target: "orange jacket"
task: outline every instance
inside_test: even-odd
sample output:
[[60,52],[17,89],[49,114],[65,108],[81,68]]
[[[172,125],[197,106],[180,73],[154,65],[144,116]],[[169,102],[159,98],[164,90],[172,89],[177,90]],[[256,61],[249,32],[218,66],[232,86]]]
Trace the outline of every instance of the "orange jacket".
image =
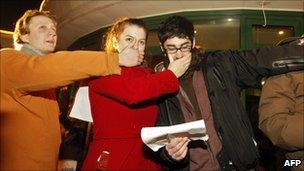
[[76,51],[72,52],[59,52],[46,55],[42,57],[31,57],[19,51],[11,49],[2,49],[0,54],[1,64],[1,113],[0,117],[1,125],[1,135],[0,139],[1,143],[0,170],[56,170],[57,160],[60,142],[59,111],[57,102],[55,100],[35,95],[35,91],[40,91],[67,85],[76,80],[87,78],[91,76],[96,76],[114,74],[120,74],[120,69],[118,65],[118,56],[113,54],[108,55],[103,52]]

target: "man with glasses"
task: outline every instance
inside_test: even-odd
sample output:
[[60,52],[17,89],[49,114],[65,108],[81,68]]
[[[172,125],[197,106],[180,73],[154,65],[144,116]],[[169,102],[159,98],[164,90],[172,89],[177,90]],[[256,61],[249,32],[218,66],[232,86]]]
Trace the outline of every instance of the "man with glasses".
[[204,53],[195,47],[194,30],[193,24],[184,17],[176,16],[172,16],[165,20],[159,27],[158,34],[162,49],[167,59],[156,66],[156,70],[162,70],[171,62],[180,58],[191,58],[190,66],[183,76],[179,78],[180,84],[180,89],[179,93],[166,96],[160,101],[160,111],[156,126],[166,126],[204,119],[209,140],[205,142],[201,141],[191,141],[186,137],[176,137],[171,139],[169,143],[158,151],[162,163],[165,168],[172,170],[245,170],[255,168],[258,162],[259,155],[253,136],[253,132],[245,110],[240,100],[240,89],[251,87],[256,87],[260,85],[260,78],[270,75],[274,75],[284,73],[291,70],[300,70],[304,66],[293,65],[291,57],[298,59],[303,58],[302,46],[297,46],[267,47],[255,50],[245,51],[219,51]]

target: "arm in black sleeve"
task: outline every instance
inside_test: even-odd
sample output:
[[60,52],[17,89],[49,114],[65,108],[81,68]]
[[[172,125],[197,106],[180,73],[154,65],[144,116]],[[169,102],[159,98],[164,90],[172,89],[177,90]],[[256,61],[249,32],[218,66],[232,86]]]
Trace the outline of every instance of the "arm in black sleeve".
[[178,161],[174,159],[170,156],[165,148],[166,147],[163,147],[159,149],[157,153],[161,160],[160,160],[166,171],[167,170],[184,171],[189,170],[189,161],[190,159],[189,152],[188,150],[187,154],[184,159]]
[[[178,100],[173,93],[172,95],[163,96],[163,97],[159,99],[159,114],[157,119],[156,126],[168,126],[178,124],[185,122],[184,118],[181,112],[180,106]],[[176,160],[171,157],[168,153],[164,146],[158,150],[157,155],[159,158],[161,163],[165,169],[166,170],[176,170],[178,171],[189,170],[189,161],[190,159],[189,154],[189,150],[185,158],[181,160]]]
[[277,75],[293,71],[304,70],[304,51],[303,46],[295,45],[286,45],[284,46],[271,46],[263,47],[259,49],[252,50],[238,51],[219,51],[206,54],[208,55],[212,55],[211,61],[214,59],[220,60],[225,68],[222,69],[226,70],[234,78],[238,85],[242,87],[253,87],[260,84],[260,78],[267,76]]

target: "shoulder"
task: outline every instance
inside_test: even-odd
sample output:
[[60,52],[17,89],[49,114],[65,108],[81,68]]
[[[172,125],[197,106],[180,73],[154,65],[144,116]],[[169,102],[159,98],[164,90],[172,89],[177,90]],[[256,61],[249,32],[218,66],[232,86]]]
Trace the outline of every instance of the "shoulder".
[[131,67],[123,68],[122,71],[121,76],[123,76],[127,78],[139,77],[140,76],[148,75],[152,73],[152,70],[150,68],[142,66],[134,66],[136,67]]
[[284,83],[286,83],[290,84],[294,82],[303,82],[304,78],[303,75],[304,77],[304,71],[294,71],[296,72],[291,72],[284,74],[272,76],[268,78],[267,77],[266,83],[272,83],[276,82],[277,83],[280,85]]
[[0,52],[2,55],[11,54],[23,54],[23,53],[14,49],[10,48],[4,48],[0,50]]
[[5,61],[14,61],[18,60],[18,61],[22,60],[21,61],[25,59],[28,59],[29,56],[24,53],[23,52],[12,49],[7,48],[5,49],[1,49],[0,52],[0,57],[2,62]]

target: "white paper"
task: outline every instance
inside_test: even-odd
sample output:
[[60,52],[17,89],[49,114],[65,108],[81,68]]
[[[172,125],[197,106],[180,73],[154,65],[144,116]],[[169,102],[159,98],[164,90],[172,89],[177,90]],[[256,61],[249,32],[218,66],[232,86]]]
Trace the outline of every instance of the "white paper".
[[158,151],[161,147],[165,146],[169,141],[168,137],[172,137],[185,136],[192,140],[200,140],[207,141],[209,137],[208,137],[205,125],[204,120],[199,120],[197,121],[196,121],[180,124],[170,126],[150,127],[145,127],[141,129],[141,137],[143,142],[150,148],[154,151]]
[[91,111],[90,103],[89,99],[88,90],[88,86],[84,86],[86,87],[80,87],[77,92],[75,98],[74,103],[73,105],[69,116],[77,119],[89,122],[93,122]]

